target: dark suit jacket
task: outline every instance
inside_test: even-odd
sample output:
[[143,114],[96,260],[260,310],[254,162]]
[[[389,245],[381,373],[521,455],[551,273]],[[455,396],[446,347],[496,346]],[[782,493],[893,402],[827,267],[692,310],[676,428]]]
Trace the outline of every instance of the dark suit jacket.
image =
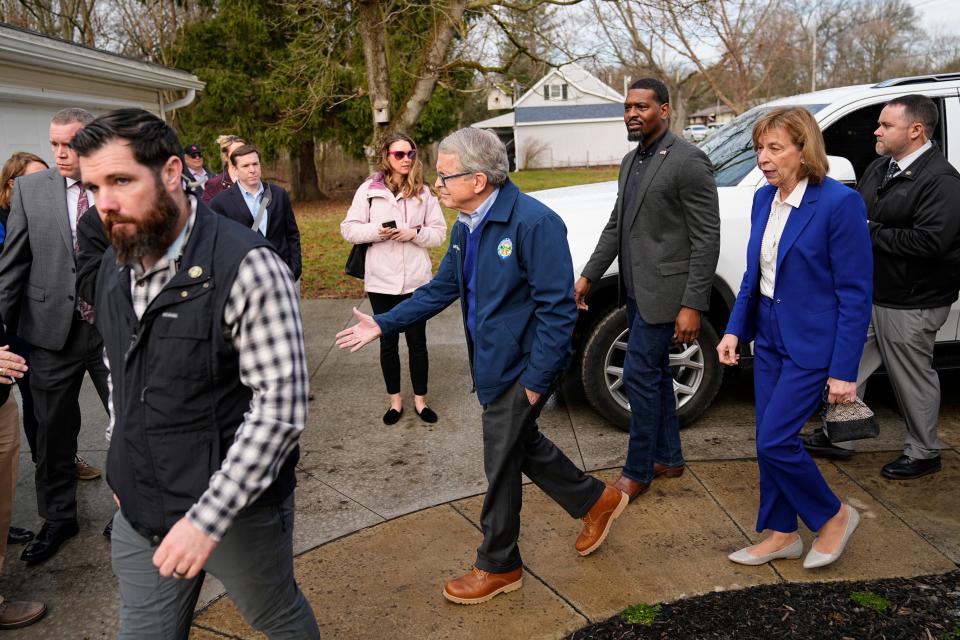
[[57,351],[64,347],[74,318],[76,303],[76,264],[66,201],[66,182],[57,168],[22,176],[15,181],[4,249],[0,259],[0,315],[8,324],[8,331],[41,348]]
[[640,314],[646,323],[673,323],[682,306],[707,312],[720,248],[720,222],[717,190],[710,161],[700,149],[667,131],[644,173],[639,185],[638,207],[631,229],[622,229],[625,184],[636,150],[627,154],[621,163],[617,201],[592,256],[581,274],[593,282],[598,281],[619,253],[622,233],[629,233],[631,265],[620,264],[620,272],[630,268],[634,286],[633,296]]
[[[287,192],[277,185],[264,182],[265,187],[272,191],[272,199],[267,208],[267,229],[266,238],[273,246],[282,259],[289,267],[296,281],[301,277],[302,267],[300,234]],[[249,228],[253,225],[254,219],[240,191],[241,188],[238,183],[219,194],[209,203],[211,209]]]
[[78,221],[77,231],[79,250],[77,257],[77,277],[76,289],[79,297],[92,305],[95,299],[95,293],[97,276],[104,253],[110,244],[96,207],[90,207]]
[[[864,202],[855,191],[830,178],[819,185],[808,185],[800,205],[790,213],[778,246],[773,307],[787,352],[796,364],[806,369],[828,369],[828,376],[845,381],[855,381],[871,315],[872,273],[872,252]],[[755,338],[757,307],[760,296],[760,259],[761,243],[776,188],[768,185],[756,191],[751,216],[751,228],[747,251],[747,268],[725,332],[737,336],[743,344]]]

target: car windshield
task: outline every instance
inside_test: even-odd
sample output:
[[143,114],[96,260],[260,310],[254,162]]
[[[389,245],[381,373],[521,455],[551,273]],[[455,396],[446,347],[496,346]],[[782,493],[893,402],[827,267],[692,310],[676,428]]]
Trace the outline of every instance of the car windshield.
[[[762,106],[749,110],[721,128],[699,146],[708,156],[714,168],[717,186],[733,186],[738,184],[756,164],[756,157],[752,142],[752,130],[756,121],[776,107]],[[826,105],[802,105],[812,113],[819,111]]]

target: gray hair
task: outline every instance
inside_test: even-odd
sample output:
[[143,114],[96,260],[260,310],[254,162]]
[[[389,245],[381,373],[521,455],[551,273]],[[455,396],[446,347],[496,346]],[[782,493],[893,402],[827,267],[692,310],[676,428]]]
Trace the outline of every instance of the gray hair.
[[93,115],[85,109],[73,107],[63,109],[55,113],[51,119],[51,123],[61,125],[77,123],[81,123],[85,126],[91,123],[95,119]]
[[488,130],[466,127],[452,133],[441,141],[438,148],[438,153],[450,154],[458,156],[461,170],[473,173],[484,173],[487,177],[489,183],[498,188],[506,182],[509,170],[507,151],[502,141],[492,132]]

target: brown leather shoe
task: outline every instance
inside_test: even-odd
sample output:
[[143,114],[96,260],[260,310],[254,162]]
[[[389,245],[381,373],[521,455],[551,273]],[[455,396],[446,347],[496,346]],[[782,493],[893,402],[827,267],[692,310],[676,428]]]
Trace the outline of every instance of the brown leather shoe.
[[643,483],[634,481],[621,475],[614,483],[612,486],[624,493],[628,496],[629,502],[632,502],[638,497],[649,489],[651,483]]
[[42,618],[46,611],[46,606],[40,602],[32,602],[26,601],[22,602],[5,600],[0,596],[0,630],[13,629],[24,627],[29,625],[37,621]]
[[76,473],[78,480],[92,480],[98,478],[102,475],[102,471],[100,469],[89,464],[80,456],[76,454],[75,459]]
[[673,478],[680,477],[683,473],[686,465],[674,466],[669,466],[658,463],[654,463],[653,478],[661,476],[661,475],[667,478]]
[[506,573],[492,573],[479,569],[474,566],[471,571],[459,578],[447,582],[442,593],[446,599],[457,604],[472,605],[485,602],[500,594],[515,591],[523,586],[522,567]]
[[575,547],[581,556],[585,556],[596,550],[605,539],[614,520],[622,514],[629,501],[628,496],[613,485],[607,485],[604,491],[583,519],[584,526],[575,543]]

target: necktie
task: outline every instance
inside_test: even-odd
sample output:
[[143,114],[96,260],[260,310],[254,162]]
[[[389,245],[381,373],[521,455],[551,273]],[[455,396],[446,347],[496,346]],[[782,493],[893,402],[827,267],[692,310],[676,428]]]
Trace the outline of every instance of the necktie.
[[891,178],[900,173],[900,168],[896,161],[891,159],[886,173],[883,182],[881,186],[885,186]]
[[[77,205],[76,214],[77,231],[75,235],[74,249],[75,255],[80,252],[77,238],[79,234],[78,224],[80,219],[89,208],[89,202],[87,193],[80,182],[76,184],[80,190],[80,194]],[[77,308],[83,320],[93,325],[94,317],[94,310],[93,305],[77,296]]]

